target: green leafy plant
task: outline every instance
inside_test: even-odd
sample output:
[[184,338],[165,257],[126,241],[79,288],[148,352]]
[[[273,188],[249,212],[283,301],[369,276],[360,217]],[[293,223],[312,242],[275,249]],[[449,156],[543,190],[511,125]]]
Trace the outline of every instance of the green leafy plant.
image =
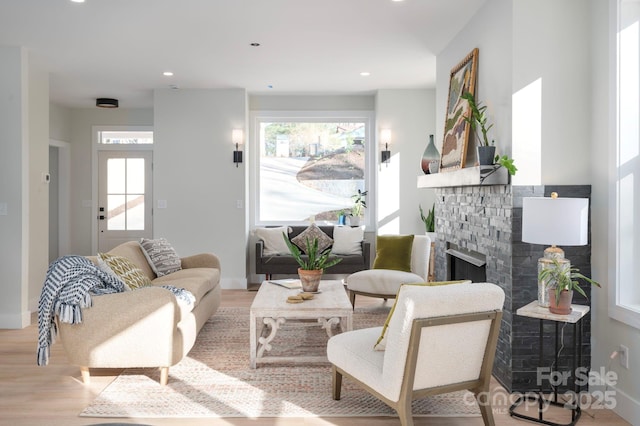
[[[469,92],[464,92],[461,97],[467,101],[471,110],[471,114],[468,116],[463,116],[464,119],[476,133],[477,131],[477,127],[480,126],[481,138],[478,134],[481,145],[486,146],[490,146],[487,134],[489,130],[493,127],[493,124],[487,126],[488,119],[486,113],[487,106],[480,103],[477,103],[473,95]],[[490,145],[493,145],[493,139]]]
[[290,252],[299,265],[302,270],[322,270],[331,267],[343,260],[340,258],[329,259],[331,251],[329,247],[320,253],[318,249],[318,239],[314,238],[311,242],[307,236],[305,246],[307,255],[305,258],[299,247],[298,247],[290,241],[287,235],[283,232],[283,237]]
[[419,207],[421,219],[424,223],[426,232],[435,232],[435,204],[434,204],[425,217],[423,209],[420,204]]
[[359,217],[361,216],[363,211],[366,206],[365,198],[368,192],[369,191],[362,191],[358,189],[357,193],[351,196],[354,201],[354,205],[351,212],[352,216]]
[[597,287],[601,287],[599,283],[579,273],[579,269],[570,267],[569,262],[563,263],[559,262],[558,259],[552,259],[553,265],[542,269],[539,273],[538,280],[546,282],[546,288],[555,289],[556,301],[556,305],[559,303],[560,295],[563,290],[574,290],[585,297],[587,297],[584,291],[580,286],[579,280],[581,280]]
[[514,160],[506,155],[496,155],[495,160],[494,162],[507,169],[509,174],[513,176],[514,175],[515,175],[518,169],[517,168],[514,163]]

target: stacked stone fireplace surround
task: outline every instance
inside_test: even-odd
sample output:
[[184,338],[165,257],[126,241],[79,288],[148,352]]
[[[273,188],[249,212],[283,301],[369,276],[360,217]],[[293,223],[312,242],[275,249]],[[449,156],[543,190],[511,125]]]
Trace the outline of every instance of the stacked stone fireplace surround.
[[[516,314],[517,309],[537,299],[537,261],[543,254],[545,246],[528,244],[521,241],[522,218],[522,198],[548,196],[555,191],[562,197],[590,198],[591,185],[530,186],[492,185],[436,188],[435,218],[436,222],[436,280],[449,279],[450,257],[444,252],[451,246],[486,256],[486,280],[503,288],[506,296],[493,373],[497,380],[510,392],[532,392],[540,389],[537,378],[539,343],[539,320],[521,317]],[[591,248],[589,237],[589,245],[578,247],[562,247],[565,251],[565,257],[586,276],[591,276],[590,264]],[[559,359],[559,369],[569,371],[572,365],[573,329],[570,324],[564,328],[560,325],[560,334],[563,345]],[[550,367],[554,359],[555,325],[550,321],[544,321],[544,332],[545,366]],[[583,319],[582,354],[583,366],[590,367],[590,314]],[[574,303],[588,305],[588,301],[574,291]],[[586,294],[590,297],[590,288],[585,287]]]

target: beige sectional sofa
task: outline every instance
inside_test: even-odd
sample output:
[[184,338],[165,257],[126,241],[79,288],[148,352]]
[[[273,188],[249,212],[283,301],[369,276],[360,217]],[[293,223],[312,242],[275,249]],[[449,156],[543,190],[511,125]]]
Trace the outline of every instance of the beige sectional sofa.
[[[182,269],[161,277],[156,277],[137,241],[120,244],[108,253],[128,258],[152,280],[152,285],[134,290],[92,297],[94,306],[83,309],[83,319],[81,324],[59,323],[60,337],[71,364],[80,366],[84,383],[88,383],[90,379],[89,368],[113,368],[158,367],[161,371],[161,384],[167,384],[169,368],[183,359],[195,343],[196,337],[203,325],[216,311],[220,304],[220,263],[217,256],[207,253],[181,258]],[[196,297],[192,308],[178,302],[173,293],[158,286],[169,285],[188,290]],[[89,257],[92,261],[97,262],[96,257]]]

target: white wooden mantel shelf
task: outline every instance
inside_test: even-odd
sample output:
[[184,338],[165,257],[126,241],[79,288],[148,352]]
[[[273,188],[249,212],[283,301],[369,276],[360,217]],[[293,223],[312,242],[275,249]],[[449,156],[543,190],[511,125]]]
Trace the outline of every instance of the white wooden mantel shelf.
[[417,176],[417,188],[434,188],[451,187],[472,186],[505,185],[509,184],[509,175],[506,168],[499,166],[475,166],[447,172]]

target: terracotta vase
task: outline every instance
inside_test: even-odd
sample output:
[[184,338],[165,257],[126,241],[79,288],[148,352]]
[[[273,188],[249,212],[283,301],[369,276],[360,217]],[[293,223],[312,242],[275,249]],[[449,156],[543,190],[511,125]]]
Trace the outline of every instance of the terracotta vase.
[[298,274],[301,281],[303,292],[310,292],[314,293],[318,291],[319,284],[324,270],[305,270],[298,268]]
[[570,314],[572,310],[571,306],[573,291],[563,290],[560,295],[559,303],[556,303],[556,292],[554,288],[549,288],[549,311],[552,313],[562,315],[566,315]]

